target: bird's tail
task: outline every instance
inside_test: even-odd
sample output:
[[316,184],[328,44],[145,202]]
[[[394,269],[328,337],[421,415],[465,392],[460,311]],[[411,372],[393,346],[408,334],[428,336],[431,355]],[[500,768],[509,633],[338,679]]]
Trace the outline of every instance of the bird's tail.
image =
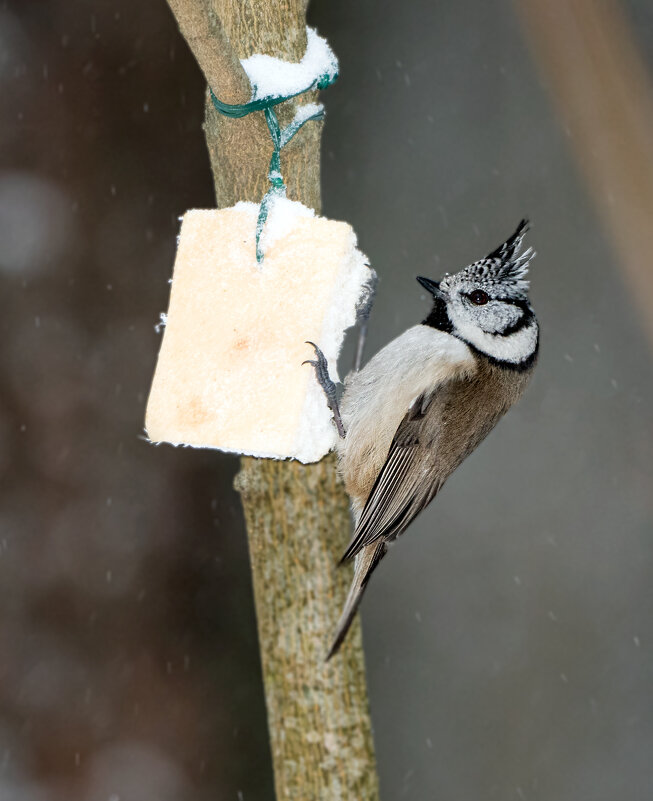
[[383,542],[370,544],[362,549],[356,557],[354,578],[341,616],[338,623],[335,636],[326,658],[327,662],[338,651],[347,634],[356,614],[366,586],[370,576],[387,551],[387,545]]

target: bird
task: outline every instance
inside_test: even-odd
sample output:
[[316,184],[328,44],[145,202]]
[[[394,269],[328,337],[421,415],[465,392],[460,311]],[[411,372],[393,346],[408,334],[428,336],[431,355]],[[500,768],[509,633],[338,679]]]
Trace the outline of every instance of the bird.
[[525,218],[507,240],[484,258],[452,274],[446,273],[439,282],[421,276],[416,279],[432,297],[432,309],[421,323],[411,327],[380,350],[363,368],[346,376],[340,402],[323,353],[313,342],[316,358],[311,361],[340,434],[337,445],[338,467],[351,502],[355,532],[339,564],[355,560],[353,581],[326,660],[331,659],[339,650],[355,617],[370,576],[386,554],[390,545],[434,498],[455,469],[482,442],[509,408],[521,397],[536,365],[539,347],[539,324],[529,299],[528,267],[535,251],[521,248],[530,223]]

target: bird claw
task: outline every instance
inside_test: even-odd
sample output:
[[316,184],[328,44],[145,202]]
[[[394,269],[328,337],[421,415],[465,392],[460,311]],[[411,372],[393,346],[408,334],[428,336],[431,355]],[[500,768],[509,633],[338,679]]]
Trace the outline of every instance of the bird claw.
[[327,360],[320,348],[314,343],[310,341],[305,341],[315,349],[316,360],[305,360],[301,365],[309,364],[314,367],[316,379],[323,391],[326,397],[328,408],[333,412],[333,421],[341,438],[345,438],[345,432],[338,405],[336,384],[331,380],[329,375],[328,364]]

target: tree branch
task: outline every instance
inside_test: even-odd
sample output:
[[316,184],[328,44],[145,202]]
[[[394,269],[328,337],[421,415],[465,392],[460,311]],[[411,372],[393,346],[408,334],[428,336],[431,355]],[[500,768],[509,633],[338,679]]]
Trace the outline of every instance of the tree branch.
[[249,99],[250,89],[249,82],[236,54],[231,46],[216,10],[218,3],[214,0],[167,0],[176,18],[181,32],[194,55],[206,79],[208,86],[218,92],[223,102],[236,104],[245,102]]
[[653,271],[650,264],[653,247],[653,229],[650,222],[653,215],[653,107],[651,101],[651,82],[627,19],[619,5],[582,0],[569,3],[564,0],[531,0],[527,3],[516,3],[535,56],[569,137],[570,146],[593,201],[612,240],[617,259],[649,343],[653,345]]
[[[248,533],[277,799],[291,801],[377,801],[378,788],[367,697],[360,626],[357,622],[342,653],[325,665],[326,650],[347,594],[351,573],[349,569],[336,570],[337,561],[349,538],[350,524],[347,496],[336,474],[334,456],[308,467],[297,462],[244,458],[236,484],[241,493]],[[237,59],[259,52],[297,62],[306,50],[305,17],[307,0],[168,0],[209,84],[223,101],[243,102],[242,69]],[[243,200],[260,201],[268,187],[266,176],[272,147],[262,113],[234,120],[219,115],[207,101],[205,129],[219,208]],[[282,170],[290,197],[320,211],[320,147],[321,123],[311,122],[302,129],[283,152]],[[295,103],[311,102],[317,93],[309,93],[278,107],[282,123],[287,122]]]

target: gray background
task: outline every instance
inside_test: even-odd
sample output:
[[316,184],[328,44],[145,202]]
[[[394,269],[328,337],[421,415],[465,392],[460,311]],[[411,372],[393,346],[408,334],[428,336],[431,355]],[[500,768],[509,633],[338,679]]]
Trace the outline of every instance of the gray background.
[[[464,465],[378,570],[364,600],[363,617],[372,710],[383,799],[537,799],[541,801],[646,801],[653,792],[652,617],[652,374],[650,347],[610,242],[599,222],[513,7],[507,2],[374,3],[315,0],[309,15],[341,59],[341,78],[323,97],[329,113],[324,136],[324,214],[351,222],[381,279],[367,343],[370,354],[426,314],[427,302],[414,276],[438,277],[488,253],[528,214],[533,223],[532,297],[543,328],[540,365],[523,401]],[[165,304],[179,217],[187,208],[211,206],[212,192],[201,128],[203,83],[163,1],[14,0],[0,4],[0,499],[0,798],[12,801],[268,799],[273,797],[247,554],[238,498],[230,488],[238,460],[228,455],[149,447],[139,436],[159,339],[152,328]],[[653,64],[653,10],[640,0],[625,5],[644,59]]]

